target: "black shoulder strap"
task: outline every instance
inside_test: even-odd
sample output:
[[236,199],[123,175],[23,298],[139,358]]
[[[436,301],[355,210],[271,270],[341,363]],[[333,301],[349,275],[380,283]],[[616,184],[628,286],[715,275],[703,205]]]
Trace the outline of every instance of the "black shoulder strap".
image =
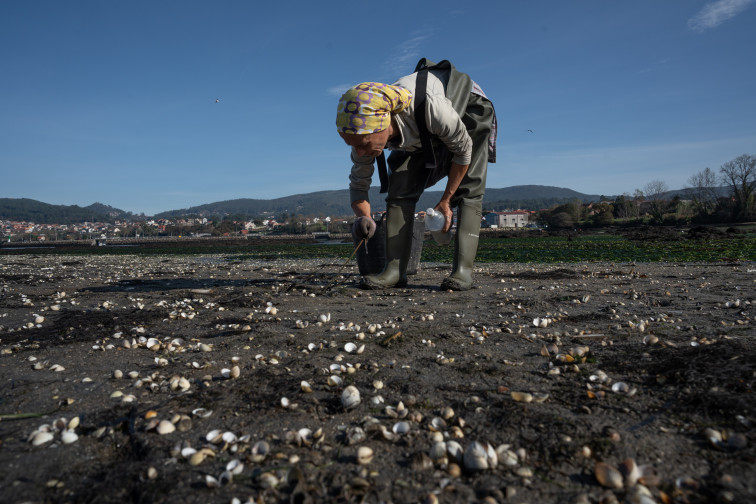
[[[431,135],[427,127],[426,118],[427,81],[429,69],[426,66],[418,72],[415,90],[415,108],[414,112],[415,120],[417,124],[422,148],[424,153],[426,169],[435,169],[436,162],[433,150]],[[424,58],[421,63],[426,60]],[[418,67],[421,67],[419,62]]]

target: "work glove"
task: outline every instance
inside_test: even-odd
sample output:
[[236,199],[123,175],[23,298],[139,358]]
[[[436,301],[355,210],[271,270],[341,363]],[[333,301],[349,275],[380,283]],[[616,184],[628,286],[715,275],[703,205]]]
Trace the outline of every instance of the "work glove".
[[352,226],[352,231],[353,237],[357,240],[368,239],[372,238],[376,230],[376,222],[370,217],[364,216],[356,218]]

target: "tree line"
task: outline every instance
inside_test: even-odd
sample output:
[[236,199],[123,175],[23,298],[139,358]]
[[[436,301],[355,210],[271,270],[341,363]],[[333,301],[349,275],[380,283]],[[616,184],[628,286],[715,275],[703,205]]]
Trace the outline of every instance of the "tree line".
[[756,155],[743,154],[723,164],[717,172],[708,167],[690,177],[683,193],[672,196],[666,183],[659,180],[650,181],[642,188],[636,189],[632,195],[624,194],[613,200],[603,198],[599,202],[584,204],[578,199],[539,212],[537,219],[541,224],[559,228],[571,228],[579,226],[605,226],[615,224],[656,224],[681,225],[752,221],[756,219]]

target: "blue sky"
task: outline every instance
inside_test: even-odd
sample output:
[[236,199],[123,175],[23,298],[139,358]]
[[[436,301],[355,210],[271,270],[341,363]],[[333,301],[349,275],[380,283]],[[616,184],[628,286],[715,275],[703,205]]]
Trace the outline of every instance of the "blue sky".
[[714,169],[742,154],[756,154],[756,72],[752,57],[756,43],[756,0],[587,0],[411,1],[401,3],[310,1],[79,1],[3,0],[0,4],[0,92],[4,98],[0,114],[0,197],[31,198],[49,203],[86,206],[96,201],[137,213],[153,213],[235,198],[267,199],[322,190],[347,188],[350,152],[335,131],[337,99],[346,87],[367,80],[391,82],[413,70],[418,58],[447,59],[472,76],[494,102],[499,122],[498,163],[489,165],[488,188],[528,184],[553,185],[591,194],[615,195],[633,192],[658,179],[674,190],[685,186],[690,176],[708,167]]

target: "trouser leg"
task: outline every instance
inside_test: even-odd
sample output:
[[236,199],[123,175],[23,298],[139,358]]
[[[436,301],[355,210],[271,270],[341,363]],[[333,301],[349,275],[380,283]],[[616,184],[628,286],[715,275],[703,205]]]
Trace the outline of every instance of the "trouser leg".
[[469,290],[472,286],[472,273],[474,261],[477,253],[482,211],[482,200],[463,200],[460,204],[457,211],[457,230],[455,240],[455,250],[451,274],[441,284],[441,290]]
[[363,278],[361,287],[367,289],[374,289],[407,286],[407,277],[406,273],[412,246],[412,237],[414,225],[414,214],[415,206],[414,202],[387,203],[386,226],[386,264],[383,271],[376,275],[368,275]]

